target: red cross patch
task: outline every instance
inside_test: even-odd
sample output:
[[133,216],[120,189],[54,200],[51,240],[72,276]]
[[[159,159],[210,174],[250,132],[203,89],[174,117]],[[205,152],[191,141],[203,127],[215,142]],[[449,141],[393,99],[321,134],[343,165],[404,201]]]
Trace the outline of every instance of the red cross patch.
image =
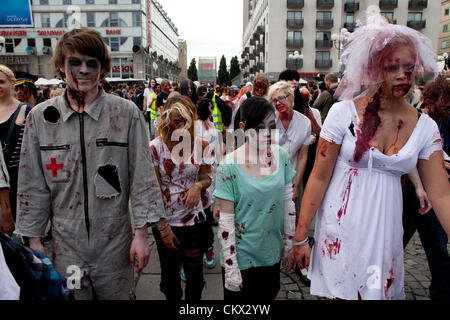
[[53,177],[57,177],[57,174],[58,170],[62,170],[63,168],[63,164],[57,164],[56,162],[56,158],[51,158],[51,162],[50,164],[46,164],[46,169],[52,171],[52,175]]

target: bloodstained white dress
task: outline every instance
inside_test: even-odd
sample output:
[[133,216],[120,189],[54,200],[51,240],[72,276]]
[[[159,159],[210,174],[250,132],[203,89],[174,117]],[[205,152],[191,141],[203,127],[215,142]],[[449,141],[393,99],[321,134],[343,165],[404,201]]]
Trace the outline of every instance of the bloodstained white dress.
[[313,247],[308,277],[311,281],[311,294],[330,298],[339,298],[349,300],[358,299],[358,292],[363,300],[404,299],[403,233],[402,218],[402,192],[400,180],[401,176],[410,172],[416,165],[418,159],[429,159],[432,153],[438,150],[442,150],[439,131],[435,122],[425,114],[421,115],[414,130],[406,144],[398,153],[392,156],[385,155],[375,148],[370,149],[358,163],[354,161],[355,144],[359,126],[359,120],[354,103],[350,101],[344,101],[336,104],[330,109],[320,135],[323,139],[342,145],[330,183],[316,216],[315,233],[315,243]]

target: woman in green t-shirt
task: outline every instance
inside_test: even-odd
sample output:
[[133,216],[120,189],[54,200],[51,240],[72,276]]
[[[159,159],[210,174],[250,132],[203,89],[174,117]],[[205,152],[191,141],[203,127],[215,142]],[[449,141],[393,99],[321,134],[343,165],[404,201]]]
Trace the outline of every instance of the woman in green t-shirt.
[[274,300],[280,288],[280,265],[282,258],[284,266],[288,272],[293,266],[292,253],[292,243],[295,227],[295,208],[292,198],[292,179],[295,175],[286,151],[271,142],[276,129],[274,108],[265,98],[251,97],[242,104],[236,116],[235,124],[237,140],[242,142],[245,131],[245,142],[234,151],[225,157],[218,168],[214,195],[217,199],[220,208],[219,237],[222,246],[221,259],[224,288],[224,300],[251,299]]

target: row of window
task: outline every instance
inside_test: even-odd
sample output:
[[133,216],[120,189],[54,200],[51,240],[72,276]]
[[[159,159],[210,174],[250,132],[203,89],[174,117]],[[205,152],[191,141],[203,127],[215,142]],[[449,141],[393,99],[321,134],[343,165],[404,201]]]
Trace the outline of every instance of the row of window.
[[[331,40],[331,32],[327,31],[317,31],[316,34],[316,40]],[[302,38],[302,32],[300,31],[288,31],[287,34],[287,39],[290,40],[301,40]]]
[[[330,11],[318,11],[317,14],[317,20],[331,20],[332,16]],[[287,16],[289,20],[298,20],[302,19],[302,11],[288,11],[288,15]],[[418,12],[410,12],[409,14],[408,12],[408,17],[407,21],[422,21],[422,13]],[[346,23],[354,23],[355,21],[355,15],[353,12],[349,12],[347,13],[346,14]],[[381,15],[389,18],[393,20],[393,12],[381,12]]]
[[441,48],[443,49],[450,48],[450,40],[445,40],[441,42]]
[[[127,27],[126,23],[123,19],[119,18],[119,12],[110,12],[108,18],[101,23],[100,27]],[[132,27],[140,27],[142,23],[142,16],[140,12],[134,11],[132,14]],[[96,27],[95,12],[86,12],[86,27]],[[50,13],[41,13],[41,26],[44,28],[48,28],[52,27],[51,24]],[[62,20],[61,19],[56,23],[55,27],[59,28],[63,27],[67,27],[67,23],[69,18],[70,18],[71,14],[64,13],[64,16]]]
[[[329,61],[331,59],[330,52],[328,51],[316,51],[316,56],[315,60],[325,61]],[[287,51],[286,54],[287,59],[289,59],[288,57],[292,54],[294,54],[294,51]]]
[[[42,5],[47,5],[49,4],[49,0],[39,0],[39,4]],[[70,5],[72,4],[72,0],[62,0],[62,4],[65,5]],[[130,3],[133,4],[140,4],[141,2],[141,0],[130,0]],[[95,4],[95,0],[85,0],[85,3],[88,4]],[[119,2],[116,0],[109,0],[109,4],[116,4]]]

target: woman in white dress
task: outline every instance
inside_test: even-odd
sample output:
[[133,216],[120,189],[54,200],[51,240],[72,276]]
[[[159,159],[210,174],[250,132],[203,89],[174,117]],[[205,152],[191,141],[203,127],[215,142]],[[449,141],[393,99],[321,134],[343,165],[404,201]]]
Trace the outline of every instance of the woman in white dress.
[[[344,48],[342,59],[346,69],[335,96],[343,101],[332,106],[321,131],[316,160],[304,194],[295,239],[294,256],[300,268],[309,267],[308,276],[311,281],[311,294],[333,299],[405,299],[402,236],[402,194],[400,177],[417,167],[424,186],[444,229],[449,233],[450,186],[443,166],[442,149],[442,140],[435,122],[426,115],[418,113],[404,98],[421,72],[425,79],[432,79],[437,73],[434,57],[429,40],[416,31],[404,26],[390,24],[377,13],[367,14],[366,23],[357,28]],[[316,242],[311,250],[307,243],[307,231],[316,212],[315,238]],[[361,94],[361,87],[367,89]]]

